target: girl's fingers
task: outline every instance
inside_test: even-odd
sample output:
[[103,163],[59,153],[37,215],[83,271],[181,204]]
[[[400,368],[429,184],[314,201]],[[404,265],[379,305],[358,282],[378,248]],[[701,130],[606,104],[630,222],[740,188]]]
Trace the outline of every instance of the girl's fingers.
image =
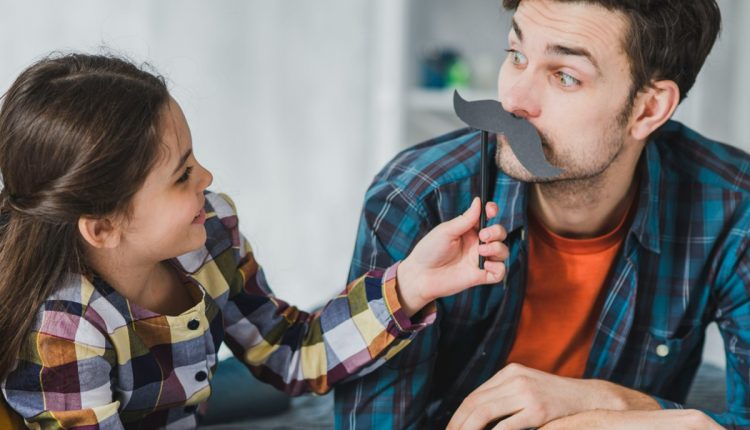
[[487,227],[483,229],[479,232],[479,239],[485,242],[498,241],[502,241],[506,239],[507,233],[505,229],[499,224],[495,224]]
[[456,237],[460,236],[477,224],[479,218],[481,205],[478,197],[474,197],[470,206],[464,213],[450,220],[443,222],[440,226],[443,230],[451,236]]
[[503,262],[495,261],[485,261],[484,269],[487,273],[489,282],[499,282],[503,279],[505,275],[506,267]]
[[497,204],[496,203],[491,201],[492,202],[487,202],[485,207],[485,211],[488,219],[494,218],[499,212],[499,208]]
[[509,251],[506,245],[501,242],[495,241],[486,243],[479,245],[478,251],[479,255],[483,256],[490,260],[495,261],[503,261],[507,259],[509,255]]

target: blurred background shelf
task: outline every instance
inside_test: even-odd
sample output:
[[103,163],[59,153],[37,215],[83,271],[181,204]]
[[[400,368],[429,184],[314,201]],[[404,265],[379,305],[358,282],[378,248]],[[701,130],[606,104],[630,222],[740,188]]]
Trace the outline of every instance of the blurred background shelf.
[[496,99],[497,95],[495,91],[491,89],[459,88],[434,89],[414,88],[409,91],[407,104],[410,110],[415,111],[443,113],[454,115],[453,96],[454,90],[458,90],[462,97],[467,100]]
[[438,51],[450,50],[458,54],[465,65],[468,73],[468,81],[458,88],[463,97],[469,100],[496,98],[496,84],[497,72],[504,56],[510,15],[502,9],[501,2],[497,0],[467,0],[459,2],[452,0],[414,0],[405,2],[407,30],[404,34],[405,39],[403,43],[406,47],[404,67],[403,114],[404,122],[401,132],[402,148],[466,125],[455,117],[452,104],[453,88],[425,88],[424,68],[426,59]]

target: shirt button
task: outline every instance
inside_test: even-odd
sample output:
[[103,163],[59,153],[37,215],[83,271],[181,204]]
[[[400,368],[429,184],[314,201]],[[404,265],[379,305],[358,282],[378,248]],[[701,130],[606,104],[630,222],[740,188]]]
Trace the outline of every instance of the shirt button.
[[663,344],[659,344],[656,348],[656,354],[660,357],[666,357],[669,353],[669,348],[667,345]]
[[207,379],[207,373],[204,371],[200,371],[195,374],[195,379],[200,382],[201,382]]
[[187,325],[188,329],[193,330],[194,330],[198,329],[200,325],[200,321],[196,319],[193,319],[189,321]]

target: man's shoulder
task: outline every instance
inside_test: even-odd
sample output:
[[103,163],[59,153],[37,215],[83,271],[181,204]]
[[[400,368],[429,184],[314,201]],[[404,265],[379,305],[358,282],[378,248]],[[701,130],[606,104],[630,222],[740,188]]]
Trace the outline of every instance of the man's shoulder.
[[459,182],[466,181],[479,174],[480,164],[480,136],[478,132],[468,128],[463,128],[437,137],[415,145],[402,151],[391,160],[384,167],[374,178],[371,189],[384,186],[395,187],[416,197],[420,197],[434,189]]
[[702,187],[720,189],[731,192],[737,192],[743,194],[750,194],[750,154],[737,147],[713,140],[704,136],[692,129],[677,121],[669,121],[654,135],[653,142],[656,146],[661,160],[663,179],[680,181],[684,185],[691,183]]

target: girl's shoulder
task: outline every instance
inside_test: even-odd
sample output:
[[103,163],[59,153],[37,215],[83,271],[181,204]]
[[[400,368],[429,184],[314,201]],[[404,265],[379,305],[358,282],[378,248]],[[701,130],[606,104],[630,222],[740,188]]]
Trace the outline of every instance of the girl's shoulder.
[[[108,295],[108,290],[115,291],[106,284],[98,285],[100,283],[96,281],[95,277],[76,273],[70,273],[62,281],[51,295],[46,298],[44,306],[47,309],[58,308],[67,305],[66,309],[69,308],[75,312],[76,305],[81,306],[88,306],[94,300],[103,295]],[[103,286],[105,291],[100,291]]]
[[223,220],[229,218],[233,218],[236,225],[237,219],[237,212],[235,202],[226,194],[207,191],[203,194],[206,198],[205,207],[207,214],[214,214],[216,218]]
[[239,230],[239,222],[235,205],[232,199],[225,194],[206,191],[204,209],[206,213],[205,227],[206,231],[206,241],[200,248],[177,257],[176,260],[186,273],[195,273],[207,264],[214,261],[229,250],[240,250],[243,238]]
[[238,246],[239,230],[239,221],[235,205],[232,199],[225,194],[221,193],[205,192],[205,200],[204,209],[207,215],[205,225],[207,237],[205,247],[207,252],[214,256],[232,246]]
[[206,213],[205,227],[206,231],[206,240],[203,246],[195,250],[177,257],[175,261],[180,269],[188,276],[199,282],[212,298],[219,301],[221,307],[224,303],[232,285],[237,281],[238,271],[247,258],[249,246],[239,230],[237,213],[233,200],[225,194],[206,191],[204,208]]
[[70,273],[53,293],[45,299],[38,311],[33,328],[34,332],[71,340],[80,340],[81,336],[86,333],[88,337],[94,333],[111,333],[118,327],[126,326],[127,305],[122,297],[106,284],[95,280],[85,275]]

